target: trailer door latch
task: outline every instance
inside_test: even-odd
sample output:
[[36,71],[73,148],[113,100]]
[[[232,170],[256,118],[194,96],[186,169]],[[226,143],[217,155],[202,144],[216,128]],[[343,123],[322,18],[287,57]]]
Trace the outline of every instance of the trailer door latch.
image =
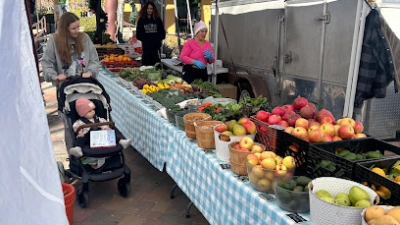
[[326,24],[330,23],[330,13],[326,13],[326,14],[319,17],[315,18],[316,21],[320,21],[320,22],[324,21]]
[[292,53],[293,52],[289,51],[290,52],[284,55],[284,60],[283,58],[284,62],[284,63],[289,64],[292,62]]

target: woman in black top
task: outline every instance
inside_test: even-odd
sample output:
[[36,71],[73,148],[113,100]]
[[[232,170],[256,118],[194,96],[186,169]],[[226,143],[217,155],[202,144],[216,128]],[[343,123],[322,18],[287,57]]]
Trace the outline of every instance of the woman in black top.
[[143,52],[142,57],[142,65],[154,65],[160,61],[160,54],[159,54],[163,39],[165,39],[166,34],[165,29],[158,10],[153,2],[149,1],[142,7],[139,13],[139,19],[137,25],[136,38],[142,42],[142,48]]

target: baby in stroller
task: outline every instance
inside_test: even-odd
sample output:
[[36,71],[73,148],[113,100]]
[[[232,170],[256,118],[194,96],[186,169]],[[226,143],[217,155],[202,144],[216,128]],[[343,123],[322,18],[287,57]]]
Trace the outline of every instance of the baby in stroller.
[[[90,135],[89,130],[97,130],[94,128],[89,128],[89,127],[78,129],[83,125],[93,123],[104,123],[108,121],[103,118],[99,117],[95,114],[95,104],[91,101],[83,97],[80,98],[75,101],[75,108],[80,118],[74,122],[72,127],[76,135],[75,143],[75,147],[70,149],[70,154],[78,158],[83,156],[82,148],[90,143]],[[131,141],[130,139],[122,139],[116,136],[116,140],[124,149],[128,147]],[[107,125],[102,125],[96,129],[106,130],[112,129]]]

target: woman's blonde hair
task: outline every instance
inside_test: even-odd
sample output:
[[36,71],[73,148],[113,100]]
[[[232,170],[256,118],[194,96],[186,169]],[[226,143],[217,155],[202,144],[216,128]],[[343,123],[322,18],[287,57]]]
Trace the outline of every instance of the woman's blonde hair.
[[[70,24],[75,23],[73,22],[79,21],[79,18],[74,14],[69,12],[65,12],[60,18],[56,35],[56,44],[57,52],[60,57],[61,61],[65,62],[69,65],[73,64],[72,63],[71,46],[70,38],[69,29]],[[75,40],[74,52],[78,55],[82,54],[84,48],[83,43],[83,33],[80,32]]]

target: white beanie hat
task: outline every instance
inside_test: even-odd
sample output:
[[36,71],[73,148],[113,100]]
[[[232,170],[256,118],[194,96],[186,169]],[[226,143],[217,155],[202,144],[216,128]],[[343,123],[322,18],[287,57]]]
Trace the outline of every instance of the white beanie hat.
[[208,30],[207,26],[206,25],[203,21],[200,21],[196,23],[194,27],[194,35],[196,35],[200,30],[204,29]]

